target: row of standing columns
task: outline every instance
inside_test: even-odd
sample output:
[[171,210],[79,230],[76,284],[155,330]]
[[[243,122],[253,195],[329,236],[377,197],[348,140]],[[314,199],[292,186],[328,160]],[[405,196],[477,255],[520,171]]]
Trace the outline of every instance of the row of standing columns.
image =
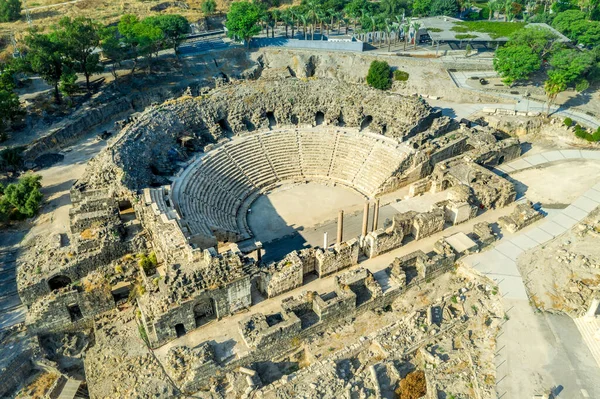
[[[362,236],[366,236],[369,231],[369,215],[370,205],[367,200],[364,205],[363,214],[363,218],[361,234]],[[337,233],[337,244],[341,244],[343,240],[343,233],[344,211],[340,210],[338,214]],[[372,222],[371,231],[377,230],[378,226],[379,212],[380,204],[380,200],[378,197],[373,205],[373,217]],[[324,232],[324,238],[323,247],[328,249],[328,233]]]

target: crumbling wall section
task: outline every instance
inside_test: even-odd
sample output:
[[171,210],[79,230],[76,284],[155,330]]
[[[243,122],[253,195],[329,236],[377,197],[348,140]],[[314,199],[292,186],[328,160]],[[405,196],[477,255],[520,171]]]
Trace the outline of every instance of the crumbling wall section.
[[317,267],[317,272],[320,277],[328,275],[358,263],[359,251],[359,241],[356,239],[352,239],[334,247],[323,250],[319,249],[316,253]]

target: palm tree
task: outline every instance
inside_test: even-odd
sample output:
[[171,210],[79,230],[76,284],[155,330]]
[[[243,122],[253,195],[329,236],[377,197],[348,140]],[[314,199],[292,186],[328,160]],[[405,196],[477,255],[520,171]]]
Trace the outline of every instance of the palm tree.
[[507,22],[508,20],[509,14],[511,13],[512,7],[512,1],[510,0],[506,0],[504,7],[505,14],[504,15],[504,21]]
[[306,15],[302,13],[298,15],[299,20],[303,23],[303,26],[304,40],[307,40],[307,25],[308,19]]
[[397,25],[397,38],[396,43],[398,43],[401,35],[401,32],[403,24],[403,17],[402,17],[398,15],[395,17],[397,22],[396,27]]
[[422,25],[418,22],[414,22],[413,21],[412,26],[414,30],[414,48],[416,51],[417,47],[417,39],[419,30],[421,26]]
[[406,51],[410,29],[410,21],[409,21],[403,25],[404,37],[404,51]]
[[293,8],[289,8],[289,12],[291,23],[291,38],[294,38],[294,35],[295,21],[299,20],[299,13],[296,7],[291,7]]
[[371,20],[372,30],[372,41],[374,45],[375,43],[375,35],[376,23],[375,16],[371,14],[368,14],[367,17]]
[[385,21],[385,29],[387,38],[388,46],[388,52],[391,52],[391,34],[393,30],[393,28],[391,24],[389,23],[391,22],[390,18],[386,18]]
[[269,27],[269,23],[271,19],[270,16],[271,15],[267,12],[263,12],[260,18],[261,21],[266,32],[266,36],[268,39]]
[[307,16],[309,21],[310,21],[312,28],[311,36],[311,40],[314,40],[315,22],[316,24],[317,18],[317,13],[320,9],[320,7],[319,3],[315,0],[309,0],[306,4]]
[[317,21],[319,22],[320,30],[321,40],[325,40],[324,29],[324,22],[327,21],[328,17],[326,13],[322,10],[318,10],[316,14]]
[[274,30],[273,28],[272,31],[272,37],[274,37],[274,32],[277,27],[277,24],[280,19],[281,21],[282,15],[281,10],[275,9],[271,11],[271,17],[273,21]]
[[291,11],[288,9],[287,9],[282,12],[282,14],[281,18],[285,28],[285,37],[288,38],[288,29],[291,23],[292,23],[291,16]]
[[489,14],[488,19],[489,20],[491,21],[496,5],[495,6],[496,1],[494,0],[488,0],[487,5],[489,10]]
[[463,2],[464,12],[463,16],[464,18],[467,14],[468,16],[468,11],[472,8],[473,4],[471,1],[472,0],[466,0]]

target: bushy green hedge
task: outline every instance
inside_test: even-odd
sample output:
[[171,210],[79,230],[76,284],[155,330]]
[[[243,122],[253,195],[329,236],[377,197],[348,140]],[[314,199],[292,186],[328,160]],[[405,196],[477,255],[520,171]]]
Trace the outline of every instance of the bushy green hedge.
[[575,134],[576,136],[585,140],[589,142],[596,142],[600,141],[600,127],[593,133],[588,133],[587,130],[576,124],[575,129]]
[[399,81],[407,81],[409,77],[409,73],[401,70],[395,70],[393,74],[394,78],[394,80]]
[[567,117],[568,118],[565,118],[563,123],[564,123],[565,126],[569,127],[573,126],[573,120],[571,118]]
[[456,33],[455,38],[459,40],[472,39],[478,38],[478,36],[477,35],[467,34],[457,34]]
[[43,196],[40,191],[41,185],[41,176],[38,175],[28,174],[19,179],[18,183],[12,183],[5,187],[0,188],[0,221],[13,220],[21,220],[35,215],[38,211]]
[[386,90],[392,87],[392,83],[391,74],[391,69],[389,65],[386,61],[378,61],[376,60],[371,63],[366,80],[368,84],[372,87],[382,90]]

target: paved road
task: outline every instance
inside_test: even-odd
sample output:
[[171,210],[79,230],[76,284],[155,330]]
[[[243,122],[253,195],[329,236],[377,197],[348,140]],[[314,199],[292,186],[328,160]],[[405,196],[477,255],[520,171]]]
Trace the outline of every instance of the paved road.
[[17,232],[12,233],[8,231],[8,234],[3,234],[0,238],[0,243],[5,240],[5,246],[0,248],[0,330],[24,321],[26,312],[17,293],[16,274],[16,264],[17,252],[16,245],[22,235]]
[[230,43],[225,42],[222,37],[213,37],[209,38],[200,40],[190,41],[184,43],[179,47],[179,51],[182,56],[191,56],[199,53],[208,51],[213,50],[217,50],[226,49],[230,47]]
[[[513,235],[506,236],[493,249],[467,257],[462,261],[496,281],[503,296],[502,301],[510,320],[503,324],[498,339],[498,352],[496,357],[498,397],[506,399],[531,397],[553,387],[559,398],[600,398],[600,369],[574,321],[569,316],[536,313],[529,303],[527,292],[517,265],[517,259],[523,252],[554,239],[572,227],[600,205],[600,182],[563,210],[547,210],[549,214],[544,221]],[[600,151],[563,150],[546,152],[518,159],[496,169],[497,173],[504,175],[539,166],[578,159],[600,160]]]
[[[484,108],[496,108],[509,109],[519,111],[542,112],[546,112],[549,108],[543,103],[529,99],[524,99],[523,95],[515,95],[507,93],[497,93],[475,88],[466,83],[472,76],[483,77],[492,77],[498,75],[493,71],[474,71],[470,72],[464,71],[457,72],[449,72],[450,76],[457,87],[473,91],[484,93],[487,95],[510,99],[517,101],[517,104],[479,104],[478,111]],[[555,105],[550,107],[551,114],[565,117],[569,117],[578,122],[595,129],[600,127],[600,120],[583,112],[572,109],[564,109],[559,105]],[[471,104],[472,107],[477,104]]]

